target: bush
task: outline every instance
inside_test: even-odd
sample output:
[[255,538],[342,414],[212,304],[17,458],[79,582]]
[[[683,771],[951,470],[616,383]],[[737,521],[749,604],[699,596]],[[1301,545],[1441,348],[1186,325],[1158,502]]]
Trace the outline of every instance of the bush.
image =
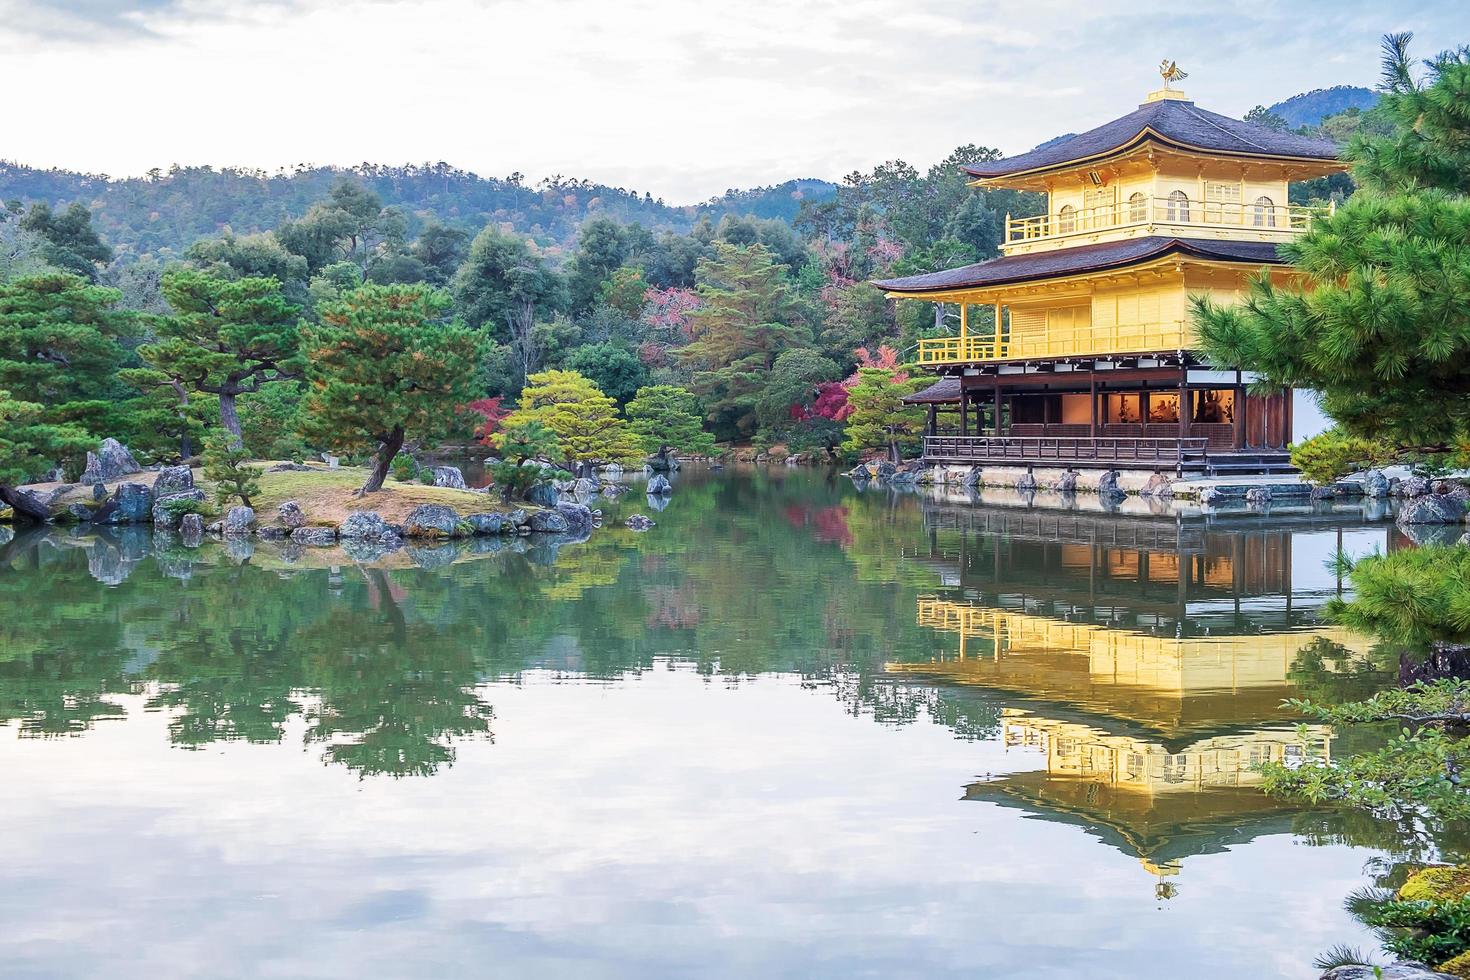
[[398,453],[391,462],[390,467],[393,477],[400,482],[410,482],[419,474],[419,467],[417,461],[410,455],[406,453]]
[[238,498],[244,506],[252,506],[251,496],[259,494],[259,468],[245,465],[250,456],[243,447],[231,447],[223,438],[206,444],[203,472],[205,477],[215,484],[217,502],[222,505],[232,499]]
[[493,464],[488,468],[493,485],[499,489],[502,499],[506,502],[521,496],[543,478],[540,466],[525,466],[512,462],[506,461]]
[[1383,446],[1370,440],[1349,436],[1336,429],[1330,430],[1293,445],[1290,450],[1292,463],[1312,482],[1319,485],[1330,484],[1355,471],[1391,459],[1391,454]]

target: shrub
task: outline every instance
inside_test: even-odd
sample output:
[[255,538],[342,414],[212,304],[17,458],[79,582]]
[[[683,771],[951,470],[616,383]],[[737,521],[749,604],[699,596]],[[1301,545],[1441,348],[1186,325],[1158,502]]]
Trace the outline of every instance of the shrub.
[[226,439],[218,438],[206,444],[204,456],[204,476],[215,484],[217,502],[222,505],[232,499],[238,498],[244,506],[252,506],[251,496],[259,494],[259,468],[245,465],[250,456],[243,447],[231,447]]
[[1359,468],[1373,465],[1391,458],[1385,447],[1366,439],[1346,435],[1338,429],[1330,429],[1320,434],[1291,446],[1291,462],[1313,483],[1323,485],[1335,482]]
[[419,467],[417,461],[410,455],[406,453],[400,453],[395,456],[390,464],[393,477],[400,482],[410,482],[419,474]]

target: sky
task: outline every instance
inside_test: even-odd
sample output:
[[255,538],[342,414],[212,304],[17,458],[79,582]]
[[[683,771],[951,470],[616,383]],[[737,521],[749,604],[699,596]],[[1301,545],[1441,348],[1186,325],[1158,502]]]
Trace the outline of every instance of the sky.
[[1191,76],[1177,86],[1203,107],[1234,116],[1312,88],[1377,82],[1380,35],[1412,29],[1418,56],[1470,41],[1465,0],[1199,0],[1183,5],[1071,0],[741,0],[735,3],[658,0],[0,0],[0,159],[128,177],[177,163],[274,169],[302,164],[446,162],[487,176],[582,177],[680,203],[797,177],[834,179],[896,157],[925,168],[967,142],[1019,153],[1060,133],[1084,130],[1125,113],[1160,84],[1156,65],[1168,56]]

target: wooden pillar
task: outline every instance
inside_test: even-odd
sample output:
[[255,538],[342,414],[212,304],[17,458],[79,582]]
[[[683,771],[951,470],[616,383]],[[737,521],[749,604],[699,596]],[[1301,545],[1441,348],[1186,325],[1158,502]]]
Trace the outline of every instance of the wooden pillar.
[[995,355],[998,357],[1003,355],[1001,344],[1002,340],[1002,307],[1001,303],[997,301],[994,305],[994,323]]
[[1090,373],[1090,404],[1091,408],[1089,430],[1089,438],[1095,439],[1097,435],[1097,430],[1099,418],[1099,406],[1096,370],[1095,365]]
[[994,431],[996,436],[1002,435],[1002,420],[1001,403],[1002,397],[999,371],[997,367],[997,372],[995,376],[994,391]]
[[964,389],[962,380],[962,385],[960,397],[960,434],[963,436],[969,436],[968,392]]
[[1235,450],[1240,451],[1244,448],[1246,404],[1245,391],[1242,381],[1241,372],[1237,370],[1234,391],[1235,404],[1233,441]]
[[1188,367],[1182,363],[1180,369],[1179,394],[1179,416],[1178,435],[1182,440],[1190,435],[1190,418],[1188,384]]
[[1293,390],[1286,387],[1283,391],[1284,407],[1284,424],[1280,442],[1282,449],[1290,446],[1292,439],[1292,433],[1294,420],[1293,415],[1294,405]]
[[927,413],[927,435],[932,436],[937,435],[937,405],[933,403],[929,403]]

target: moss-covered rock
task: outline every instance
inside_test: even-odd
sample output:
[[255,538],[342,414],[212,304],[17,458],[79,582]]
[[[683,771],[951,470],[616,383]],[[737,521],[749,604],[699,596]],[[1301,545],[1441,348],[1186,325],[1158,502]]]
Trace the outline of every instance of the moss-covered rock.
[[1449,901],[1463,898],[1470,894],[1470,865],[1436,866],[1424,868],[1412,874],[1398,891],[1398,898],[1411,901]]
[[1470,980],[1470,950],[1440,964],[1436,968],[1437,972],[1466,980]]

